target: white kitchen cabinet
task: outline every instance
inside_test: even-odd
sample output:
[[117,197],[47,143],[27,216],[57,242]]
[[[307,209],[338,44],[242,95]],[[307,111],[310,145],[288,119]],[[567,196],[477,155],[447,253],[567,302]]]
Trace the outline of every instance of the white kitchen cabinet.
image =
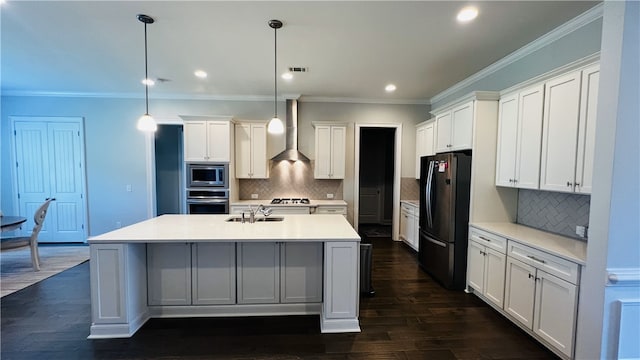
[[323,243],[299,243],[289,242],[280,244],[280,257],[281,261],[280,272],[280,303],[317,303],[322,301],[323,277]]
[[452,109],[436,115],[436,152],[445,152],[472,149],[473,132],[474,101],[470,101],[452,108]]
[[178,244],[147,244],[148,279],[148,305],[191,305],[191,251],[190,244],[186,243],[180,243]]
[[417,222],[418,214],[418,210],[416,206],[403,201],[401,204],[400,227],[400,232],[399,236],[404,242],[416,251],[418,251],[418,221]]
[[561,192],[578,192],[591,193],[591,177],[593,170],[593,156],[595,136],[595,120],[597,104],[597,91],[599,79],[599,65],[595,65],[580,71],[575,71],[548,81],[545,85],[545,95],[541,171],[540,189]]
[[198,305],[231,304],[236,304],[236,243],[194,243],[192,246],[191,260],[192,268],[192,305]]
[[238,299],[238,304],[298,303],[322,302],[323,247],[321,243],[272,243],[238,243],[237,257],[238,271],[237,279]]
[[231,121],[185,120],[183,125],[184,133],[184,160],[187,162],[229,162],[231,158],[230,154],[231,150]]
[[499,117],[496,168],[496,185],[530,189],[539,189],[540,161],[544,90],[544,86],[540,84],[518,92],[501,97],[499,104]]
[[578,132],[578,138],[577,159],[575,181],[575,192],[591,194],[592,185],[593,163],[594,158],[596,122],[599,79],[599,63],[582,70],[580,118]]
[[244,122],[235,124],[235,170],[236,178],[268,178],[267,138],[267,127],[265,122]]
[[148,305],[195,305],[236,304],[236,268],[235,243],[182,243],[180,244],[147,244],[148,280]]
[[347,215],[347,206],[345,205],[317,205],[316,207],[315,214],[341,214],[346,217]]
[[317,179],[344,179],[345,173],[346,145],[346,125],[333,125],[314,123],[315,131],[315,162],[314,177]]
[[[572,356],[574,341],[577,305],[577,272],[572,276],[567,275],[573,282],[567,281],[544,270],[567,261],[523,246],[513,249],[510,244],[509,254],[507,261],[504,310],[514,319],[533,332],[557,350],[568,357]],[[515,251],[521,251],[520,255],[510,256]],[[526,262],[518,259],[526,259]]]
[[490,301],[500,308],[503,308],[504,298],[506,250],[507,239],[472,228],[470,228],[468,248],[467,277],[467,286],[473,289],[483,296],[486,300]]
[[435,127],[436,121],[433,119],[421,124],[417,125],[416,130],[416,159],[415,178],[418,179],[420,178],[420,158],[424,156],[429,156],[435,154],[435,143],[434,139],[435,133]]

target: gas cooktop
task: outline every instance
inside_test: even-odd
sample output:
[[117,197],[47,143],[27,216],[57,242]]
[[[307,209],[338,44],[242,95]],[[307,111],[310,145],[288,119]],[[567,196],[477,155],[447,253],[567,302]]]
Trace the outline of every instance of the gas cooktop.
[[283,204],[306,205],[310,204],[310,200],[307,198],[276,198],[272,199],[271,204]]

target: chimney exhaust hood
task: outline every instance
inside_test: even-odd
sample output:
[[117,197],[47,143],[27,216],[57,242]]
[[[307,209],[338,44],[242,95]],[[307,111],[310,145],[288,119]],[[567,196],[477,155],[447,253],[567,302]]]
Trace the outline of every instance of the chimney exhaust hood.
[[297,104],[297,99],[286,99],[286,114],[285,135],[286,145],[285,150],[278,154],[271,159],[274,161],[280,161],[284,160],[291,161],[309,161],[311,160],[298,150],[298,136],[297,125],[298,121]]

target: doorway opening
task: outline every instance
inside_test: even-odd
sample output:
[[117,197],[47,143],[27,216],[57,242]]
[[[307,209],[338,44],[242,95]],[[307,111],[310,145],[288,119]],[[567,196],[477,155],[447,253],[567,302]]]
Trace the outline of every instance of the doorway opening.
[[174,124],[159,124],[158,129],[155,134],[155,177],[156,215],[184,213],[183,208],[184,203],[183,199],[185,188],[183,184],[183,126]]
[[375,125],[356,125],[356,133],[355,202],[354,211],[356,228],[368,237],[386,237],[396,240],[398,236],[400,169],[400,154],[401,124],[385,125]]

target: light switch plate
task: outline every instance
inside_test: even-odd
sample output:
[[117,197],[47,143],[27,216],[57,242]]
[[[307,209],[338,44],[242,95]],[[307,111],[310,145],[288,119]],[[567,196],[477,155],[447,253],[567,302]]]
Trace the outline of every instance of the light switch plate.
[[332,199],[334,198],[334,194],[330,193],[327,193],[326,197],[328,198],[326,199]]
[[581,237],[586,237],[586,227],[584,226],[576,226],[576,234]]

